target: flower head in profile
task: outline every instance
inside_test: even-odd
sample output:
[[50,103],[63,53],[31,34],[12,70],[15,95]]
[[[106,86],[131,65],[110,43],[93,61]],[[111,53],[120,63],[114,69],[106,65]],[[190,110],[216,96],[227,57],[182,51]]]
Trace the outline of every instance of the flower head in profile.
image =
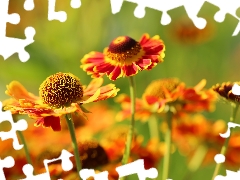
[[50,76],[40,85],[39,92],[39,96],[35,96],[34,94],[30,93],[26,90],[22,84],[16,81],[12,81],[7,87],[6,94],[13,98],[4,101],[4,109],[9,110],[14,114],[28,114],[30,118],[36,119],[35,125],[38,126],[51,127],[55,131],[61,130],[60,120],[63,116],[67,114],[76,113],[81,116],[86,117],[84,107],[83,109],[82,104],[104,100],[115,96],[119,90],[115,86],[114,84],[110,84],[101,87],[103,80],[102,78],[95,79],[91,81],[89,85],[86,87],[82,85],[79,78],[70,73],[62,73],[60,72]]
[[142,71],[143,70],[150,70],[154,67],[159,63],[163,62],[165,47],[163,42],[158,35],[150,38],[148,34],[144,34],[139,42],[127,36],[120,36],[114,39],[107,48],[105,48],[103,53],[93,51],[85,55],[81,61],[82,65],[80,67],[89,74],[93,77],[100,77],[106,74],[111,80],[115,80],[118,78],[128,76],[132,76],[138,73],[138,70]]
[[[205,90],[203,89],[207,81],[205,80],[200,81],[196,86],[192,87],[186,87],[185,83],[181,82],[176,78],[168,78],[166,79],[162,79],[156,80],[150,83],[145,90],[143,94],[141,99],[137,99],[136,104],[136,117],[142,120],[146,120],[154,113],[164,113],[167,111],[172,111],[174,114],[179,115],[182,113],[192,113],[199,112],[205,110],[210,111],[214,109],[214,103],[216,99],[215,93],[211,90]],[[119,113],[117,117],[121,118],[125,118],[130,117],[130,98],[126,95],[120,96],[115,100],[121,104],[123,110]]]
[[205,90],[203,89],[206,84],[206,80],[204,79],[199,82],[196,86],[192,87],[186,87],[185,83],[182,82],[176,78],[170,78],[164,79],[156,80],[149,84],[145,91],[143,95],[143,100],[147,106],[149,106],[154,112],[154,107],[157,112],[161,112],[165,110],[170,110],[174,112],[172,113],[183,112],[190,113],[195,112],[199,112],[205,110],[210,111],[214,109],[214,104],[216,97],[214,93],[211,89],[209,90]]
[[224,82],[221,84],[217,84],[212,87],[213,90],[223,99],[227,101],[239,104],[240,102],[240,96],[238,95],[233,94],[232,89],[232,88],[234,85],[236,83],[239,85],[240,83],[238,82],[234,82],[235,83],[229,82]]

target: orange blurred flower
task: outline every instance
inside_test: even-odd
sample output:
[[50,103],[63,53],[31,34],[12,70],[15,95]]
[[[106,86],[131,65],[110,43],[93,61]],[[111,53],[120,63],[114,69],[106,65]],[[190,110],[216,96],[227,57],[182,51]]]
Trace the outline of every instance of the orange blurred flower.
[[115,80],[120,77],[128,76],[132,76],[138,73],[138,70],[150,70],[154,67],[159,63],[163,62],[165,47],[164,43],[157,35],[151,38],[150,38],[148,34],[144,34],[139,42],[138,42],[131,38],[127,36],[120,36],[114,39],[107,48],[105,48],[103,53],[93,51],[85,55],[81,61],[82,65],[80,67],[89,74],[92,74],[92,77],[100,77],[106,74],[111,80]]
[[172,35],[175,39],[184,44],[188,44],[188,45],[204,43],[212,38],[215,32],[215,27],[212,25],[214,25],[209,19],[208,23],[209,22],[204,29],[198,29],[189,18],[179,18],[179,19],[175,21],[175,23],[170,32],[171,32],[171,37]]
[[6,94],[12,97],[12,98],[3,102],[4,108],[6,110],[10,110],[14,114],[28,114],[30,118],[36,119],[35,126],[51,127],[55,131],[60,131],[61,129],[60,120],[64,115],[72,113],[76,113],[81,116],[85,116],[84,111],[81,106],[83,104],[104,100],[115,96],[119,90],[115,86],[114,84],[110,84],[101,87],[104,80],[100,78],[92,80],[87,87],[82,86],[79,78],[70,73],[61,73],[61,72],[50,76],[42,83],[39,89],[40,97],[36,96],[25,89],[23,85],[16,81],[11,82],[7,87]]
[[[163,155],[162,150],[162,144],[161,144],[156,141],[152,139],[149,140],[146,146],[142,146],[143,138],[143,137],[139,135],[135,135],[131,146],[131,151],[130,162],[139,159],[143,159],[145,168],[148,169],[152,167],[157,167],[157,165],[159,161]],[[122,158],[125,147],[125,145],[127,134],[128,127],[122,126],[117,126],[104,134],[101,138],[101,143],[107,154],[108,154],[109,162],[114,164],[120,162]]]
[[[215,93],[211,90],[203,90],[207,80],[200,81],[197,85],[192,88],[187,88],[184,83],[175,78],[170,78],[168,79],[164,79],[156,80],[149,84],[144,93],[141,99],[137,99],[136,106],[136,117],[142,120],[145,120],[149,118],[151,114],[156,113],[161,113],[165,112],[169,110],[178,115],[182,113],[190,113],[199,112],[205,110],[210,111],[214,109],[214,103],[216,99]],[[117,115],[118,119],[123,120],[128,117],[130,117],[130,98],[126,95],[121,95],[115,100],[122,105],[122,111]]]
[[[196,150],[200,145],[204,145],[209,148],[212,149],[220,149],[222,144],[223,144],[224,140],[219,134],[220,133],[224,133],[226,129],[226,125],[224,121],[222,120],[218,120],[214,122],[211,121],[206,119],[203,115],[199,114],[194,114],[196,115],[185,115],[180,118],[174,118],[172,122],[172,138],[174,142],[182,153],[188,156],[194,153]],[[213,157],[212,159],[208,158],[208,160],[213,161]]]
[[225,156],[226,158],[225,163],[226,161],[226,166],[233,168],[235,168],[239,169],[240,163],[240,157],[239,153],[240,149],[240,132],[236,131],[232,133],[230,138],[227,151]]

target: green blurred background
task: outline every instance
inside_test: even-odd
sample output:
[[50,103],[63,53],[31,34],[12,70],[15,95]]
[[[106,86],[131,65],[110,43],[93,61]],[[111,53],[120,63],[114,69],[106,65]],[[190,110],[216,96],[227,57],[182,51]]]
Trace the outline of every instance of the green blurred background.
[[[137,88],[137,96],[141,97],[145,87],[154,79],[170,77],[177,77],[189,86],[194,86],[203,78],[207,79],[207,88],[210,88],[212,85],[226,81],[239,81],[240,49],[240,35],[232,37],[235,27],[237,26],[238,20],[227,14],[225,21],[221,23],[214,21],[214,15],[218,10],[218,8],[206,2],[198,15],[207,19],[208,23],[205,29],[201,31],[196,29],[187,16],[185,9],[182,7],[169,11],[172,21],[169,25],[165,26],[161,25],[160,21],[162,13],[158,11],[146,8],[146,14],[144,18],[140,19],[136,18],[133,14],[136,4],[124,2],[120,12],[113,15],[111,12],[110,0],[82,0],[82,6],[78,9],[72,9],[70,6],[70,0],[66,1],[57,0],[56,5],[56,11],[62,10],[67,12],[67,18],[66,22],[62,23],[56,20],[48,21],[47,16],[48,1],[39,1],[35,2],[35,10],[27,12],[23,8],[24,0],[17,1],[10,1],[9,13],[18,13],[21,17],[21,22],[17,25],[7,24],[7,36],[21,38],[25,39],[24,30],[27,26],[32,26],[36,29],[36,34],[34,38],[35,42],[26,47],[26,51],[30,53],[30,58],[27,62],[23,63],[18,59],[17,53],[5,60],[0,56],[0,93],[0,99],[3,100],[7,98],[4,92],[7,84],[14,80],[18,80],[30,91],[37,94],[39,86],[45,78],[52,74],[59,72],[70,72],[81,78],[82,84],[88,84],[91,79],[80,67],[80,59],[87,53],[91,51],[98,51],[102,52],[104,48],[110,44],[111,40],[118,36],[126,35],[139,40],[143,33],[149,33],[150,36],[159,35],[166,45],[166,55],[163,63],[158,65],[152,71],[143,71],[137,74],[136,78]],[[172,179],[177,180],[182,179],[186,169],[184,157],[181,156],[176,152],[173,156],[170,172]],[[223,119],[228,121],[230,110],[230,106],[219,102],[215,112],[204,114],[212,119]],[[120,93],[129,93],[127,78],[120,78],[115,81],[116,86],[121,89]],[[202,179],[201,172],[210,178],[213,171],[213,165],[202,169],[194,175],[194,179],[198,180]],[[140,130],[145,131],[144,124],[139,126]],[[104,76],[105,84],[111,81]],[[113,108],[120,109],[119,105],[115,104]],[[113,99],[107,102],[113,104]],[[190,35],[184,31],[191,31]],[[180,30],[184,33],[179,34]]]

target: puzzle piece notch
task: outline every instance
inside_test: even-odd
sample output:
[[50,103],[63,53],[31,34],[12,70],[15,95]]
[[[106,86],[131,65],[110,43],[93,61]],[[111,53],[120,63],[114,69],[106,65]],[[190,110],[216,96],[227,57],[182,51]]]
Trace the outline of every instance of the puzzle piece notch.
[[236,14],[237,9],[240,7],[240,1],[232,0],[227,1],[211,0],[205,0],[208,2],[218,7],[219,7],[220,10],[215,14],[214,19],[218,22],[223,22],[225,18],[226,14],[230,14],[236,18],[240,20],[240,19]]
[[[48,0],[48,20],[50,21],[55,20],[59,20],[61,22],[65,22],[67,19],[67,13],[64,11],[60,11],[56,12],[55,10],[56,0]],[[81,5],[81,1],[79,0],[71,0],[70,5],[73,8],[79,8]]]
[[2,180],[6,180],[3,170],[3,168],[10,168],[14,166],[15,162],[12,156],[9,156],[7,157],[2,160],[1,159],[0,157],[0,179]]
[[23,145],[20,145],[20,144],[17,137],[16,131],[22,131],[26,130],[28,126],[27,122],[23,119],[20,120],[16,122],[13,121],[13,119],[12,115],[10,111],[7,111],[3,112],[2,109],[2,104],[0,101],[0,123],[4,121],[8,121],[10,122],[12,127],[10,131],[6,132],[0,132],[0,137],[3,141],[7,139],[13,139],[13,147],[15,150],[19,150],[23,148]]
[[70,4],[72,8],[80,8],[81,4],[81,1],[79,0],[71,0]]
[[48,20],[50,21],[55,20],[59,20],[61,22],[65,22],[67,18],[67,13],[63,11],[60,11],[56,12],[55,9],[56,0],[48,0]]
[[82,169],[82,171],[81,169],[79,173],[80,177],[84,180],[87,180],[88,178],[93,177],[94,179],[95,180],[108,180],[108,172],[106,171],[104,171],[100,173],[95,174],[95,173],[94,169]]
[[73,165],[70,159],[73,155],[66,150],[63,149],[60,156],[58,158],[50,159],[52,160],[45,159],[44,162],[44,166],[46,170],[46,172],[41,174],[35,175],[33,175],[33,170],[34,170],[32,165],[30,164],[25,164],[22,169],[24,174],[26,175],[26,178],[20,180],[51,180],[49,171],[48,166],[48,164],[56,161],[60,160],[62,161],[61,165],[64,171],[68,171],[72,169],[73,167]]
[[35,5],[34,4],[34,0],[25,0],[24,5],[24,9],[28,11],[30,11],[34,9]]
[[158,170],[157,172],[156,168],[151,168],[147,170],[144,167],[144,160],[142,159],[138,159],[140,160],[137,160],[128,164],[124,165],[121,166],[116,168],[117,173],[118,171],[119,177],[120,178],[126,176],[132,175],[133,174],[137,174],[139,179],[140,180],[146,180],[146,178],[156,178],[158,175]]

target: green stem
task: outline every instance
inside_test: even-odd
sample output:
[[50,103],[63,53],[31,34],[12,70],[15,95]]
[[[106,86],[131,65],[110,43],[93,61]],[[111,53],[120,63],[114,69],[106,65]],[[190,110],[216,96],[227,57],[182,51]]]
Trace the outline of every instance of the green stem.
[[172,127],[172,114],[173,116],[172,112],[168,111],[167,116],[167,120],[166,118],[167,124],[167,130],[165,136],[166,151],[164,156],[163,163],[163,169],[162,180],[166,180],[168,178],[169,172],[170,159],[171,147],[171,143]]
[[151,139],[155,139],[159,142],[160,141],[159,138],[160,140],[159,135],[159,129],[158,129],[159,127],[157,119],[155,116],[152,116],[148,122],[149,128],[150,137]]
[[[29,164],[33,165],[30,155],[27,144],[25,140],[24,136],[21,131],[17,131],[17,133],[19,137],[21,142],[24,146],[23,145],[25,154],[28,164]],[[17,115],[16,114],[11,117],[13,117],[13,121],[16,122],[17,122]]]
[[80,157],[79,153],[78,146],[76,138],[74,125],[71,116],[70,119],[66,113],[65,117],[68,127],[69,131],[71,136],[73,149],[74,151],[74,155],[76,163],[78,174],[78,176],[81,169],[81,164]]
[[201,144],[196,150],[193,156],[188,164],[188,170],[186,174],[183,179],[184,180],[190,180],[194,174],[193,173],[197,171],[200,167],[205,157],[208,150],[208,149],[205,145]]
[[33,165],[31,159],[29,151],[24,137],[21,131],[17,131],[19,137],[21,142],[24,146],[23,145],[25,153],[25,154],[28,164],[29,164]]
[[133,76],[130,76],[129,78],[130,86],[130,90],[131,106],[131,120],[130,127],[128,133],[125,147],[125,151],[123,156],[122,163],[124,165],[128,163],[128,161],[130,154],[131,145],[133,137],[134,128],[135,120],[135,98],[136,100],[135,95],[135,85]]
[[[232,113],[230,117],[230,122],[235,122],[237,112],[239,105],[234,103],[232,105]],[[220,154],[225,155],[227,148],[230,138],[230,135],[229,137],[225,139],[224,144],[221,149],[221,150]],[[218,174],[221,167],[221,163],[220,163],[216,164],[216,165],[213,175],[212,180],[214,180],[214,179]]]
[[198,170],[202,163],[206,155],[208,149],[207,148],[205,145],[199,145],[199,146],[195,152],[193,156],[188,164],[188,169],[192,172],[196,172],[194,171]]

